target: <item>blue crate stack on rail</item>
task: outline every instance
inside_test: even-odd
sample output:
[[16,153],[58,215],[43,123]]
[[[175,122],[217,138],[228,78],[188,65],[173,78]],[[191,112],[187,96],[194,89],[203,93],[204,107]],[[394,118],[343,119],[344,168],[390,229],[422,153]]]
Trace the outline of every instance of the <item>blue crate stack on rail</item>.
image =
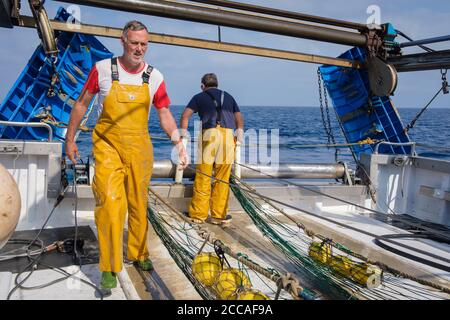
[[[0,120],[16,122],[40,122],[45,114],[50,114],[58,125],[53,125],[54,135],[54,140],[64,141],[66,132],[65,125],[69,122],[70,113],[75,102],[80,94],[91,68],[97,61],[112,57],[112,53],[93,36],[76,33],[55,31],[59,53],[56,62],[56,68],[59,78],[54,87],[55,95],[51,96],[47,94],[51,84],[52,66],[50,59],[46,56],[43,47],[39,45],[13,86],[0,106]],[[43,141],[48,140],[48,131],[44,128],[0,126],[0,138],[7,139],[38,140]],[[58,11],[55,20],[66,22],[71,16],[62,6]],[[87,114],[81,124],[86,122],[94,103],[94,98],[88,108]]]
[[[356,143],[367,139],[380,140],[397,143],[411,142],[408,136],[403,129],[404,127],[397,111],[389,97],[382,97],[370,95],[369,79],[367,70],[325,65],[319,68],[326,88],[332,100],[335,111],[345,137],[348,143]],[[392,146],[383,144],[379,146],[379,153],[390,154],[410,154],[411,150],[411,146]],[[339,57],[340,58],[364,62],[366,55],[364,48],[355,47],[346,52]],[[373,153],[375,145],[356,145],[351,147],[352,151],[358,160],[362,153]]]

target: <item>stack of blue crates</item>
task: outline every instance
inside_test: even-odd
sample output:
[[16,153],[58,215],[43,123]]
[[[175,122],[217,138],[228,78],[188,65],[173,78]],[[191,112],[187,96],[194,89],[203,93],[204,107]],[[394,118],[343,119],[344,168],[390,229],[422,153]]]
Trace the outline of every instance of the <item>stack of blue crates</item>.
[[[45,55],[42,45],[38,46],[24,69],[0,106],[0,120],[18,122],[41,122],[40,114],[50,113],[53,118],[63,126],[69,121],[70,113],[74,103],[80,94],[91,68],[97,61],[112,57],[112,53],[93,36],[66,32],[54,32],[57,39],[57,46],[59,51],[56,63],[56,70],[59,76],[59,80],[55,85],[55,95],[51,96],[47,94],[51,84],[52,66],[50,59]],[[48,131],[44,128],[0,126],[0,138],[7,139],[48,140]],[[66,128],[54,125],[54,140],[65,141]],[[61,21],[67,21],[70,16],[63,8],[59,8],[55,19]],[[94,102],[94,98],[88,108],[87,116],[92,109]],[[87,121],[86,115],[81,124]]]
[[[367,139],[380,140],[397,143],[410,142],[408,135],[404,131],[402,122],[397,111],[389,97],[381,97],[370,95],[369,79],[367,70],[325,65],[319,68],[324,82],[328,92],[333,102],[337,117],[342,129],[348,143],[356,143]],[[390,154],[409,154],[412,148],[408,146],[400,146],[380,145],[379,149],[379,153]],[[356,47],[341,55],[340,58],[364,62],[366,54],[364,49]],[[358,160],[361,153],[372,153],[376,145],[356,145],[351,147],[352,151]]]

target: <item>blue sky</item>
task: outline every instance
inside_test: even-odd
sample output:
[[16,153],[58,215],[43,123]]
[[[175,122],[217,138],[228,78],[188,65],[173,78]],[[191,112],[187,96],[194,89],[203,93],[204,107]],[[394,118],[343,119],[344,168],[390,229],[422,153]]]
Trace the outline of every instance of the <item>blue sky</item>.
[[[147,53],[147,60],[163,72],[172,104],[185,105],[192,95],[200,90],[200,78],[204,73],[214,72],[219,76],[220,87],[233,94],[240,105],[285,106],[318,106],[317,79],[316,72],[318,65],[195,49],[163,45],[151,44]],[[449,34],[450,27],[450,2],[439,0],[420,1],[416,0],[377,1],[355,0],[285,0],[272,1],[266,0],[247,0],[243,2],[356,22],[365,23],[369,16],[366,12],[369,5],[380,6],[381,22],[391,22],[397,28],[415,39],[419,39]],[[81,21],[85,23],[105,25],[121,28],[128,20],[135,19],[141,20],[154,32],[215,40],[217,36],[217,27],[208,25],[81,6]],[[35,30],[16,27],[12,29],[0,28],[0,80],[0,101],[4,98],[40,41]],[[247,44],[329,56],[336,56],[350,48],[345,46],[222,27],[222,41]],[[434,94],[441,84],[439,70],[399,74],[399,84],[393,100],[397,107],[422,107]],[[118,55],[122,53],[119,39],[99,38],[111,51]],[[50,17],[54,17],[59,6],[67,7],[71,4],[53,1],[46,1],[45,6]],[[431,107],[443,107],[450,108],[450,95],[440,95]],[[450,42],[430,46],[435,49],[449,49]],[[27,1],[22,1],[23,13],[29,14]],[[405,52],[410,53],[420,51],[413,49]]]

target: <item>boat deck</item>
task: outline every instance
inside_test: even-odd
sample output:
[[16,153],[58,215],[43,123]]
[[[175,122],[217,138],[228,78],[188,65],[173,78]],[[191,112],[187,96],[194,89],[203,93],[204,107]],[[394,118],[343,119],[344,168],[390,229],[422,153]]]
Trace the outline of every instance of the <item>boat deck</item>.
[[[34,290],[22,289],[15,290],[9,299],[14,300],[92,300],[101,298],[100,294],[92,287],[80,281],[82,279],[94,285],[99,285],[101,275],[96,264],[91,264],[87,265],[83,265],[81,269],[76,265],[62,268],[65,271],[74,275],[69,278],[46,287]],[[23,286],[30,287],[40,286],[49,283],[66,276],[60,272],[49,269],[34,271],[32,276],[25,282]],[[15,280],[16,274],[9,272],[0,272],[0,300],[6,299],[9,293],[15,286]],[[119,280],[118,287],[112,290],[104,296],[104,300],[123,300],[128,299],[126,291]],[[19,279],[23,279],[28,273],[26,273]]]
[[[106,299],[198,300],[202,297],[175,262],[155,230],[150,225],[148,238],[151,258],[154,263],[154,271],[147,273],[140,272],[132,265],[125,264],[119,278],[119,284]],[[320,299],[332,298],[327,293],[314,287],[313,282],[300,271],[297,266],[276,248],[255,225],[250,217],[232,194],[230,200],[230,213],[233,217],[231,224],[223,227],[206,224],[201,225],[234,251],[244,254],[263,267],[269,267],[291,273],[299,280],[301,285],[315,292]],[[316,232],[322,234],[375,261],[380,261],[415,277],[437,283],[443,287],[449,287],[450,274],[397,255],[375,245],[370,237],[305,214],[286,207],[285,212]],[[276,194],[278,199],[287,203],[338,221],[379,235],[406,232],[404,230],[359,213],[351,206],[339,206],[334,202],[289,186],[263,184],[255,187],[259,192],[270,196]],[[91,287],[76,280],[80,278],[98,286],[101,279],[97,264],[83,265],[82,270],[72,277],[55,285],[37,290],[17,290],[10,299],[100,299],[98,293]],[[397,277],[391,274],[386,274],[384,284],[373,291],[354,289],[349,291],[349,296],[356,298],[391,299],[450,299],[450,295],[408,279]],[[162,184],[153,184],[152,189],[180,212],[187,210],[192,192],[190,185]],[[78,220],[80,225],[89,225],[95,233],[95,227],[93,211],[93,200],[87,189],[79,193],[78,206]],[[397,241],[450,259],[450,246],[435,241],[410,239]],[[347,194],[349,200],[363,204],[367,201],[363,187],[333,186],[328,185],[315,187],[335,195]],[[36,270],[25,285],[30,286],[39,285],[63,277],[57,271],[47,270]],[[66,226],[72,225],[67,216],[72,216],[74,199],[67,197],[58,208],[58,221]],[[5,299],[7,294],[14,286],[14,272],[1,272],[0,277],[0,298]],[[255,286],[264,287],[268,279],[256,280]],[[78,271],[78,267],[70,266],[63,269],[71,273]],[[279,216],[280,222],[293,226],[293,222]],[[168,217],[169,213],[159,209],[159,213]],[[52,227],[60,227],[55,223]]]
[[[233,219],[230,225],[223,227],[203,223],[202,227],[211,232],[234,251],[246,254],[253,260],[259,262],[264,267],[270,267],[294,274],[305,287],[315,289],[309,279],[302,274],[293,262],[280,252],[258,229],[245,211],[240,206],[236,199],[233,195],[230,199],[230,209]],[[373,261],[378,261],[388,265],[393,268],[417,278],[435,283],[448,289],[450,273],[411,260],[394,254],[374,244],[371,237],[298,212],[286,207],[285,212],[312,229],[317,233],[322,233],[356,252],[366,256]],[[271,195],[278,194],[277,198],[308,210],[314,209],[314,213],[330,218],[342,223],[379,235],[399,233],[406,233],[404,230],[366,216],[357,212],[354,207],[338,205],[333,201],[299,191],[295,188],[283,186],[271,186],[263,185],[257,190],[263,194]],[[450,295],[408,279],[397,277],[389,273],[385,273],[386,282],[372,292],[368,289],[356,289],[350,290],[352,295],[357,298],[390,299],[449,299]],[[186,211],[189,200],[189,189],[178,185],[154,187],[170,204],[181,212]],[[430,240],[407,239],[398,241],[407,245],[418,248],[445,258],[450,258],[450,246],[445,244]],[[353,201],[360,198],[360,205],[367,201],[360,187],[341,187],[325,186],[328,192],[350,194]],[[280,216],[280,221],[288,225],[295,226],[292,222]],[[321,298],[327,298],[326,292],[317,292]],[[344,189],[353,188],[353,192]],[[157,239],[153,238],[151,242]]]

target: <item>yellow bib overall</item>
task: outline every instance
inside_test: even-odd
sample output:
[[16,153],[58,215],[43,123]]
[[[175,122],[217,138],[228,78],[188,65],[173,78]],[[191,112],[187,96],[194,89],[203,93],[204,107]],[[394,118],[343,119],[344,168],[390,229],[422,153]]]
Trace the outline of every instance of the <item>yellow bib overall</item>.
[[[232,129],[222,127],[218,125],[214,128],[206,129],[202,130],[202,134],[199,140],[199,150],[198,163],[195,169],[199,172],[196,174],[193,189],[193,196],[189,208],[189,217],[203,221],[207,220],[210,211],[212,218],[221,219],[225,219],[228,209],[229,194],[230,190],[228,183],[230,178],[235,150],[235,143]],[[214,176],[218,180],[214,180],[211,187],[211,180],[210,176]]]
[[96,202],[95,213],[95,220],[98,230],[100,257],[99,267],[101,272],[120,272],[122,268],[123,254],[123,229],[126,214],[128,210],[128,233],[127,256],[129,260],[142,261],[148,257],[147,238],[148,223],[147,218],[147,194],[153,166],[153,149],[148,130],[148,116],[150,104],[148,77],[144,79],[142,86],[119,84],[117,67],[113,77],[111,89],[104,101],[102,112],[93,132],[93,152],[95,160],[95,174],[92,186]]

